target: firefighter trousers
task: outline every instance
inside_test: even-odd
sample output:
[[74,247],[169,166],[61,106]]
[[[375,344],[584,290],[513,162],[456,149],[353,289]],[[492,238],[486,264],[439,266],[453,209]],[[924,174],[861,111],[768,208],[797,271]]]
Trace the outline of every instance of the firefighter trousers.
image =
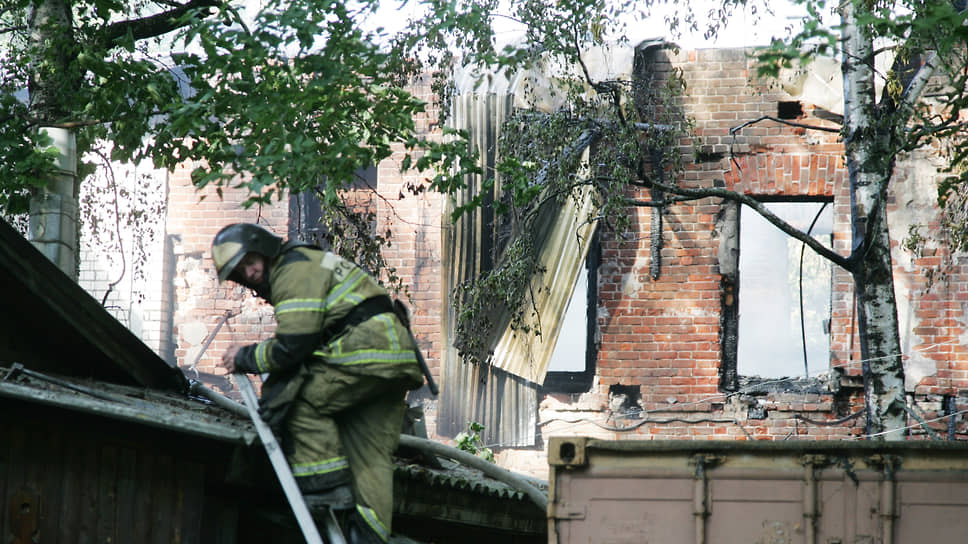
[[385,542],[390,533],[393,503],[393,468],[392,455],[398,443],[406,407],[404,400],[407,389],[413,386],[407,378],[395,379],[352,373],[334,365],[314,365],[310,376],[290,408],[284,430],[284,449],[299,487],[304,494],[328,490],[341,485],[351,484],[360,515]]

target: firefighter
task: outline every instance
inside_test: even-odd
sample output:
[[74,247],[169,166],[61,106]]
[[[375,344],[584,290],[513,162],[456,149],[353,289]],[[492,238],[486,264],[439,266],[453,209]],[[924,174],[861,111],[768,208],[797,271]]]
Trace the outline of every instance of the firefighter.
[[222,356],[222,365],[227,371],[264,374],[259,412],[279,437],[295,478],[311,509],[331,507],[340,519],[349,542],[387,542],[391,530],[393,453],[398,442],[404,416],[406,392],[424,384],[411,334],[394,312],[393,304],[386,291],[360,267],[332,253],[301,242],[284,241],[259,225],[243,223],[225,226],[213,240],[212,255],[220,282],[230,280],[249,288],[273,305],[277,326],[273,336],[257,344],[230,346]]

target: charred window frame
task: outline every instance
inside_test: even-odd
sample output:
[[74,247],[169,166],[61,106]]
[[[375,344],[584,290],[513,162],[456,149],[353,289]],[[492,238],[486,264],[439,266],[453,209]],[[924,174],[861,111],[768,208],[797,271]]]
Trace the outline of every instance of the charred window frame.
[[[316,244],[322,247],[328,247],[327,233],[322,222],[321,202],[315,189],[310,189],[302,192],[290,194],[289,203],[288,237]],[[347,188],[350,190],[376,190],[378,181],[378,169],[374,165],[356,172],[353,183]]]
[[[759,231],[750,227],[750,221],[766,222],[754,211],[731,202],[723,205],[717,220],[717,229],[720,239],[721,306],[721,344],[723,356],[721,371],[721,388],[735,392],[741,381],[755,383],[759,378],[770,379],[785,377],[809,379],[815,370],[829,367],[829,328],[832,290],[832,264],[816,255],[806,247],[802,263],[799,258],[802,244],[772,227]],[[774,197],[758,199],[780,216],[805,232],[812,229],[812,235],[829,245],[832,236],[831,199],[820,197]],[[780,365],[759,373],[751,362],[766,356],[760,348],[763,340],[750,341],[757,326],[763,329],[763,322],[757,324],[756,319],[761,308],[743,296],[753,300],[771,298],[773,305],[787,307],[780,319],[802,320],[804,329],[797,328],[795,338],[787,342],[777,328],[777,316],[765,318],[770,322],[768,340],[779,352]],[[788,303],[767,285],[753,284],[749,281],[766,281],[761,277],[751,277],[753,272],[764,272],[753,259],[741,259],[744,246],[762,250],[774,234],[787,242],[774,250],[786,265],[771,270],[779,281],[787,281],[777,289],[790,289],[790,282],[797,282],[797,291]],[[804,302],[801,316],[801,297],[814,303]],[[797,277],[792,276],[791,266],[796,268]],[[795,358],[791,354],[793,349],[799,354]],[[751,232],[744,233],[743,223]]]
[[[584,315],[584,369],[555,370],[555,365],[562,339],[568,336],[568,330],[563,328],[543,384],[538,394],[561,393],[580,393],[590,391],[594,376],[598,350],[597,340],[598,272],[601,256],[599,236],[597,230],[592,239],[585,262],[584,278],[586,287],[583,294],[576,288],[569,305],[565,319],[566,323],[577,316]],[[582,302],[580,306],[574,307],[575,302]]]

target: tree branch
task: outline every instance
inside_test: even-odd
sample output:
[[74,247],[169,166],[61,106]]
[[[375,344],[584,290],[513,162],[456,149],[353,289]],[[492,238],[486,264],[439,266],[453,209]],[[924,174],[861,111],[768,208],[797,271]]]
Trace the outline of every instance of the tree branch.
[[[921,67],[908,83],[900,98],[897,109],[906,119],[914,109],[914,105],[919,99],[924,89],[937,68],[937,52],[932,51],[924,62]],[[882,98],[882,103],[889,98],[886,93]]]
[[[904,86],[904,90],[896,107],[897,111],[901,114],[904,121],[908,119],[915,109],[915,105],[937,68],[938,56],[936,51],[931,51],[923,63],[921,67]],[[901,57],[896,57],[893,63],[892,69],[898,69],[902,63]],[[958,10],[959,14],[964,13],[966,4],[963,2],[955,6],[962,8]],[[888,93],[884,93],[880,102],[884,104],[886,100],[890,100]]]
[[675,130],[676,127],[674,125],[666,124],[658,124],[637,122],[632,124],[633,127],[639,130],[654,130],[664,132]]
[[30,117],[26,119],[31,126],[40,126],[56,128],[72,129],[102,124],[102,121],[98,120],[64,121],[66,122],[52,122],[34,117]]
[[635,199],[625,199],[626,205],[637,207],[660,208],[665,207],[671,204],[682,202],[686,202],[698,200],[702,198],[708,198],[705,196],[678,196],[674,197],[667,197],[662,202],[650,201],[646,201]]
[[140,40],[163,35],[184,25],[176,23],[178,19],[193,9],[220,7],[224,2],[220,0],[191,0],[186,3],[164,12],[138,19],[122,21],[108,25],[105,30],[104,37],[106,43],[111,44],[130,33],[136,40]]
[[722,198],[743,204],[751,208],[772,224],[788,235],[804,243],[821,256],[848,271],[852,271],[853,263],[849,258],[845,258],[822,244],[817,240],[796,228],[774,214],[760,202],[751,196],[720,188],[710,188],[690,189],[652,182],[645,182],[650,186],[658,188],[666,192],[695,199],[710,197]]
[[764,120],[769,120],[790,126],[814,130],[836,133],[840,132],[841,129],[800,123],[789,121],[771,116],[765,115],[757,119],[745,122],[737,126],[730,128],[728,132],[731,136],[735,136],[737,132],[746,127],[760,122]]
[[103,122],[99,120],[74,121],[58,122],[52,122],[37,117],[29,116],[25,116],[14,113],[5,115],[0,118],[0,125],[18,117],[24,121],[28,127],[42,126],[46,127],[70,129],[97,125]]
[[614,82],[594,81],[591,76],[587,66],[581,55],[582,50],[577,29],[575,29],[572,35],[574,39],[574,45],[577,61],[581,68],[585,79],[590,86],[597,92],[607,94],[613,103],[615,113],[619,120],[621,126],[627,126],[627,121],[620,104],[620,96]]

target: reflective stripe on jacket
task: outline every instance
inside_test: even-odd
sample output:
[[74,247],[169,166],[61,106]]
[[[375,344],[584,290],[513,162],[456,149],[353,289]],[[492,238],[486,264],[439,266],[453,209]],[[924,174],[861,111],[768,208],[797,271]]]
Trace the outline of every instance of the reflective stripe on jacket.
[[270,301],[274,307],[277,326],[274,336],[260,343],[241,348],[235,364],[246,371],[261,373],[277,373],[311,360],[355,368],[362,372],[390,377],[413,374],[421,376],[414,351],[415,347],[408,332],[393,313],[378,314],[332,338],[323,338],[323,331],[337,329],[339,324],[356,305],[369,298],[386,294],[385,289],[356,265],[332,253],[309,247],[297,247],[284,252],[269,265]]

